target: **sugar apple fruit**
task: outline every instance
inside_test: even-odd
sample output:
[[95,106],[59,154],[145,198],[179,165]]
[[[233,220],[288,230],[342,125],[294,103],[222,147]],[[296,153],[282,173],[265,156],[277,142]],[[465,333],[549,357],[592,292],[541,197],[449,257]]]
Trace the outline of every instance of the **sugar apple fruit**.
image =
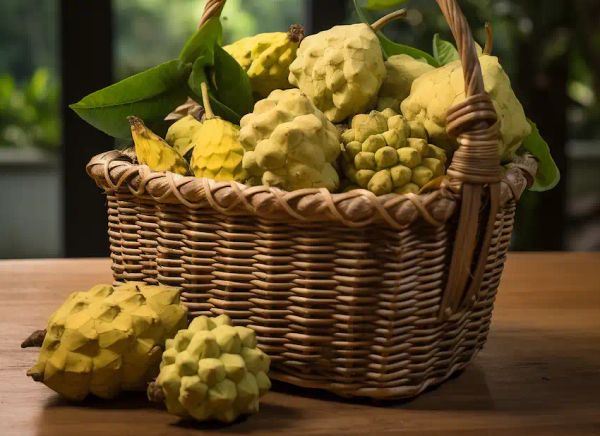
[[243,165],[250,177],[249,184],[275,186],[288,191],[305,188],[318,188],[323,187],[333,191],[339,186],[339,177],[333,165],[340,152],[339,134],[337,129],[311,101],[304,93],[297,89],[274,90],[268,98],[257,102],[252,113],[245,115],[241,121],[240,139],[246,151],[243,160]]
[[387,108],[390,108],[396,111],[400,111],[400,104],[410,93],[412,84],[414,80],[422,75],[435,69],[425,61],[417,60],[410,56],[403,54],[390,56],[385,62],[386,72],[386,76],[380,89],[377,104],[377,109],[381,111]]
[[41,382],[68,399],[76,401],[82,400],[89,394],[108,399],[115,397],[120,391],[145,390],[147,383],[157,375],[161,356],[166,341],[187,324],[187,309],[179,302],[179,289],[161,286],[151,286],[140,283],[129,283],[121,286],[98,285],[85,292],[74,292],[49,319],[47,330],[37,362],[27,373],[34,379]]
[[334,27],[328,30],[306,37],[298,50],[297,57],[290,66],[289,81],[303,91],[326,116],[331,122],[340,122],[356,114],[366,112],[374,107],[378,93],[386,73],[382,51],[377,36],[367,24],[355,24]]
[[[407,120],[423,122],[432,142],[448,150],[454,150],[457,146],[456,140],[450,137],[446,131],[446,118],[448,109],[465,99],[463,71],[460,61],[455,61],[440,68],[422,75],[414,81],[410,95],[401,103],[401,110]],[[514,153],[531,132],[531,127],[527,120],[522,106],[515,95],[511,87],[510,80],[495,56],[484,55],[479,58],[481,64],[485,88],[492,100],[498,115],[500,126],[501,139],[498,152],[503,162],[512,160]]]
[[221,181],[234,181],[243,182],[247,176],[242,164],[244,150],[239,140],[239,127],[215,116],[210,105],[206,84],[202,83],[204,107],[206,114],[200,126],[195,129],[192,139],[193,149],[190,162],[193,173],[196,177],[203,177]]
[[164,401],[169,412],[184,417],[190,416],[199,421],[214,420],[231,423],[241,415],[259,412],[259,398],[269,390],[271,385],[268,375],[270,360],[268,356],[258,348],[254,331],[245,327],[233,327],[230,319],[224,315],[214,318],[201,316],[194,319],[187,329],[179,331],[173,340],[167,340],[167,348],[162,357],[160,373],[155,384],[148,388],[149,399],[159,399]]
[[192,115],[187,115],[178,120],[169,127],[165,139],[173,148],[181,156],[188,159],[191,159],[191,153],[195,145],[193,139],[196,133],[201,128],[202,123]]
[[416,193],[432,179],[441,176],[445,173],[446,154],[443,149],[428,143],[427,133],[420,122],[409,122],[392,110],[387,108],[384,112],[372,111],[368,114],[360,114],[353,117],[350,128],[342,134],[343,147],[342,158],[342,168],[350,183],[345,190],[360,188],[368,189],[378,196],[394,192],[399,194]]
[[292,88],[288,78],[290,65],[295,58],[298,46],[304,37],[304,28],[299,25],[291,25],[287,33],[283,32],[264,33],[241,39],[230,45],[223,47],[242,67],[247,72],[254,93],[259,99],[267,97],[273,90]]

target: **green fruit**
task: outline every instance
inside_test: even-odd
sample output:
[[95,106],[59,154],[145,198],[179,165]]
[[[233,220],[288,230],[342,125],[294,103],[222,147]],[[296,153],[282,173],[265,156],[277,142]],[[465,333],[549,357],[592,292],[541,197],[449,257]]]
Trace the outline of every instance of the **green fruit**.
[[259,99],[267,97],[274,89],[287,89],[292,87],[288,80],[289,66],[296,57],[298,46],[304,37],[304,28],[299,25],[291,25],[287,33],[283,32],[264,33],[241,39],[230,45],[223,47],[242,67],[248,74],[253,91]]
[[160,373],[156,380],[156,384],[149,387],[148,393],[151,398],[155,396],[154,389],[158,386],[169,412],[182,416],[188,416],[200,421],[213,420],[232,422],[241,415],[256,413],[259,407],[259,398],[271,388],[268,374],[270,363],[269,357],[258,348],[254,331],[244,327],[233,327],[229,318],[222,316],[216,318],[196,317],[187,330],[182,330],[176,335],[174,340],[168,343],[160,367]]
[[114,398],[120,391],[144,390],[146,386],[158,373],[160,358],[166,340],[186,325],[187,310],[179,301],[179,289],[160,286],[149,286],[142,283],[129,283],[121,286],[98,285],[86,292],[74,292],[51,317],[48,323],[47,331],[36,365],[28,371],[28,375],[38,380],[68,399],[80,401],[90,394],[103,398]]
[[409,137],[412,131],[421,136],[425,128],[418,122],[407,122],[403,117],[388,109],[385,114],[375,111],[365,114],[356,115],[352,120],[350,129],[342,133],[343,147],[341,165],[347,179],[343,182],[347,192],[349,187],[358,186],[369,190],[377,195],[393,193],[415,193],[432,179],[445,173],[446,156],[444,150],[428,143],[425,139],[418,137]]
[[[422,122],[429,136],[429,142],[450,151],[455,150],[458,145],[455,139],[449,136],[446,130],[447,111],[453,106],[465,100],[463,71],[460,61],[455,61],[435,70],[424,74],[414,81],[410,94],[401,104],[402,113],[408,120]],[[510,161],[522,142],[531,133],[531,127],[527,121],[522,107],[511,87],[510,81],[496,57],[483,55],[480,60],[485,88],[491,98],[498,115],[501,137],[498,153],[503,161]]]
[[368,111],[374,107],[378,93],[386,73],[382,51],[376,33],[367,24],[355,24],[334,27],[328,30],[305,37],[297,53],[297,57],[290,66],[289,82],[303,91],[325,115],[331,122],[340,122],[352,116]]
[[326,188],[333,191],[339,186],[339,177],[333,165],[340,152],[340,142],[338,130],[312,103],[308,97],[297,89],[273,91],[269,97],[256,103],[253,113],[244,116],[241,121],[240,140],[246,150],[243,160],[243,167],[253,179],[264,185],[278,187],[288,191],[305,188]]
[[407,55],[402,54],[389,57],[385,62],[386,72],[386,76],[380,90],[377,105],[377,109],[383,111],[388,109],[399,111],[400,104],[410,93],[412,84],[415,79],[428,72],[434,70],[434,67],[423,61],[415,59]]

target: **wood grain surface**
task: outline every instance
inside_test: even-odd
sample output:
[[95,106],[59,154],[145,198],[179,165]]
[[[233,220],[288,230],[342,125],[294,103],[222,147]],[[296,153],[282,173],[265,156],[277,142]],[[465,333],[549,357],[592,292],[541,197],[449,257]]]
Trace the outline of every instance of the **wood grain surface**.
[[488,343],[470,367],[457,377],[411,401],[379,404],[341,400],[331,395],[278,384],[264,397],[259,414],[229,426],[209,424],[200,425],[183,421],[146,402],[144,394],[129,394],[111,402],[93,399],[80,404],[69,404],[44,386],[28,379],[24,374],[36,359],[37,350],[21,350],[18,345],[34,329],[43,328],[48,317],[71,291],[88,289],[93,284],[112,281],[107,259],[75,260],[0,261],[0,435],[93,435],[250,434],[258,435],[281,434],[328,435],[345,434],[541,435],[600,435],[600,254],[574,253],[510,254],[503,278]]

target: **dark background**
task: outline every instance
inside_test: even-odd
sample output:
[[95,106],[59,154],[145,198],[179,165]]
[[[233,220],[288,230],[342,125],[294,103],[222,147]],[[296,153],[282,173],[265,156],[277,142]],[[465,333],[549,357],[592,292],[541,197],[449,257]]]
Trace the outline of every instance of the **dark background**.
[[[600,190],[597,173],[600,168],[600,4],[597,0],[501,0],[461,0],[460,4],[472,25],[476,40],[484,42],[483,24],[487,21],[492,23],[495,33],[495,54],[499,56],[529,117],[535,121],[549,144],[563,176],[560,186],[547,193],[527,193],[521,204],[513,246],[517,250],[595,250],[600,248]],[[85,173],[85,165],[93,155],[113,147],[113,141],[76,117],[66,106],[94,90],[161,60],[162,53],[141,45],[145,42],[172,50],[164,56],[175,57],[180,35],[154,39],[162,26],[173,26],[201,10],[201,2],[195,2],[193,11],[180,10],[191,5],[189,1],[169,2],[169,13],[162,7],[144,9],[124,0],[83,2],[71,0],[37,2],[9,0],[0,5],[0,42],[0,47],[5,53],[0,64],[0,77],[11,75],[17,84],[28,82],[41,63],[55,71],[55,84],[61,96],[53,108],[49,95],[36,104],[41,107],[26,131],[45,124],[53,109],[59,112],[60,141],[53,139],[57,135],[40,133],[28,140],[60,156],[58,166],[61,170],[60,207],[61,246],[57,254],[69,257],[103,256],[108,255],[104,198]],[[266,2],[232,0],[224,12],[226,37],[235,38],[250,30],[282,30],[295,19],[303,21],[310,34],[339,23],[356,21],[351,2],[344,0],[285,0]],[[430,51],[432,35],[437,32],[450,39],[447,27],[433,0],[413,0],[404,5],[411,10],[406,21],[389,26],[386,33],[395,39]],[[36,45],[61,54],[52,59],[34,56]],[[11,115],[0,107],[0,133],[7,125]],[[194,30],[187,20],[181,32],[184,36]],[[10,142],[5,135],[0,137],[0,152]],[[260,18],[254,26],[243,24],[256,14]],[[39,38],[45,32],[54,36],[45,41]],[[32,203],[30,214],[42,213]]]

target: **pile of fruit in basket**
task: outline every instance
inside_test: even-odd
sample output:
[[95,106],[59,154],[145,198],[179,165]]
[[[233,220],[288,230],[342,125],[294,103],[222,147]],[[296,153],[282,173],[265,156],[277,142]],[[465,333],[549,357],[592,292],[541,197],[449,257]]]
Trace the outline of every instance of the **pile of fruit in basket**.
[[[266,33],[245,38],[226,46],[220,46],[222,29],[218,16],[207,19],[185,45],[178,59],[162,64],[88,96],[71,107],[84,119],[105,132],[118,138],[132,138],[127,125],[129,119],[138,162],[155,171],[168,171],[182,175],[276,187],[289,191],[305,188],[327,188],[331,193],[363,188],[377,195],[417,193],[425,187],[439,186],[458,144],[446,131],[446,116],[449,108],[465,98],[461,61],[454,45],[435,35],[433,56],[415,48],[393,43],[380,32],[383,27],[404,16],[402,9],[370,24],[341,25],[306,37],[302,26],[292,25],[287,32]],[[491,55],[491,35],[489,31],[486,47],[477,46],[486,90],[491,97],[500,123],[499,159],[505,165],[526,151],[539,160],[538,176],[532,189],[545,190],[555,186],[559,176],[546,144],[532,122],[528,120],[497,57]]]

